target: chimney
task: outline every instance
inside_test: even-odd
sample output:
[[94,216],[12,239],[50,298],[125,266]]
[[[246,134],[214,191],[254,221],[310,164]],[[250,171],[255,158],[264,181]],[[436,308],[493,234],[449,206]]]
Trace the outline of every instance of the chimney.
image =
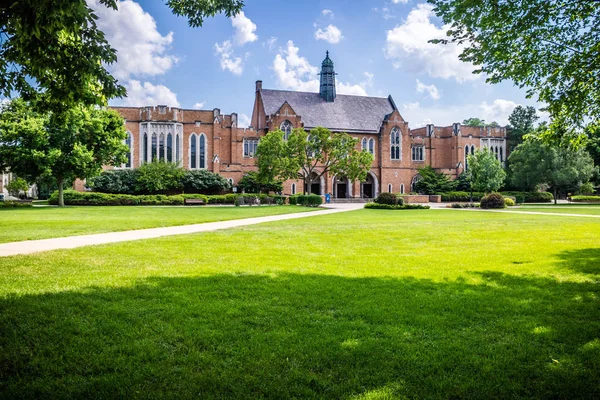
[[256,90],[257,92],[261,90],[262,90],[262,82],[261,80],[257,80],[256,83]]

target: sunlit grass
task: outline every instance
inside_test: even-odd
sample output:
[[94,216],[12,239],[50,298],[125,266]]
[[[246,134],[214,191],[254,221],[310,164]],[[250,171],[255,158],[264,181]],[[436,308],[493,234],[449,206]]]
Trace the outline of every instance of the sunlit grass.
[[273,223],[230,230],[0,259],[0,393],[1,397],[51,397],[340,398],[597,398],[600,394],[600,223],[597,219],[439,210],[400,211],[365,210]]

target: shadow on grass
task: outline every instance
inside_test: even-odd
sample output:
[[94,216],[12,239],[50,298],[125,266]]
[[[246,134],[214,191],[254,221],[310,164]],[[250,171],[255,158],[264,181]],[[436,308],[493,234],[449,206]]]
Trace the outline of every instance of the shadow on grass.
[[587,274],[598,275],[600,279],[600,248],[590,248],[578,250],[561,252],[558,256],[564,267],[573,270],[573,271]]
[[190,278],[153,278],[128,288],[90,288],[82,292],[35,295],[0,300],[0,396],[7,398],[133,398],[137,397],[200,398],[393,398],[598,398],[600,394],[600,328],[599,287],[593,283],[560,283],[552,279],[516,277],[490,272],[481,274],[484,284],[474,285],[459,281],[439,283],[411,278],[349,278],[334,276],[284,274],[276,276],[230,275]]

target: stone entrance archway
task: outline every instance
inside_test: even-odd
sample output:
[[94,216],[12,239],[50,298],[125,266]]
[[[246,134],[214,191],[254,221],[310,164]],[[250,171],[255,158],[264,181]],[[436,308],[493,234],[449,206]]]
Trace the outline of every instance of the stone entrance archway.
[[350,181],[345,177],[339,177],[335,176],[332,181],[333,195],[334,198],[338,199],[351,198],[352,196],[352,185]]
[[379,191],[377,178],[372,172],[368,172],[367,177],[365,181],[361,182],[360,188],[361,192],[361,198],[373,198],[377,197]]
[[[325,181],[323,176],[322,176],[318,178],[318,174],[314,172],[311,175],[310,192],[311,194],[324,195]],[[305,193],[308,193],[308,187],[305,186]]]

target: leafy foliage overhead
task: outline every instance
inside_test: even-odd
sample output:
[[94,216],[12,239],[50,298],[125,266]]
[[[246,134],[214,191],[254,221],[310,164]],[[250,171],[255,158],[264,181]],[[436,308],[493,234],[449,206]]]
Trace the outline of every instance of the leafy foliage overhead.
[[529,96],[537,96],[540,101],[548,104],[548,109],[557,123],[579,128],[585,125],[587,116],[597,120],[600,116],[600,11],[600,0],[522,0],[518,1],[496,0],[427,0],[434,5],[436,14],[452,27],[447,31],[451,39],[438,38],[433,43],[455,42],[466,46],[460,57],[463,61],[471,62],[478,67],[475,73],[485,73],[488,82],[495,83],[505,80],[511,80],[521,87],[527,88]]
[[[18,1],[2,0],[0,4],[0,95],[9,98],[14,91],[27,100],[31,100],[43,93],[46,104],[56,108],[66,108],[78,103],[89,105],[103,105],[111,98],[125,96],[125,89],[110,74],[107,67],[118,59],[116,52],[106,40],[103,32],[99,30],[96,23],[97,17],[85,0],[22,0]],[[205,18],[223,11],[228,17],[238,13],[243,6],[243,0],[168,0],[167,4],[175,14],[187,17],[191,26],[201,26]],[[101,5],[115,10],[119,4],[116,0],[98,0]]]

